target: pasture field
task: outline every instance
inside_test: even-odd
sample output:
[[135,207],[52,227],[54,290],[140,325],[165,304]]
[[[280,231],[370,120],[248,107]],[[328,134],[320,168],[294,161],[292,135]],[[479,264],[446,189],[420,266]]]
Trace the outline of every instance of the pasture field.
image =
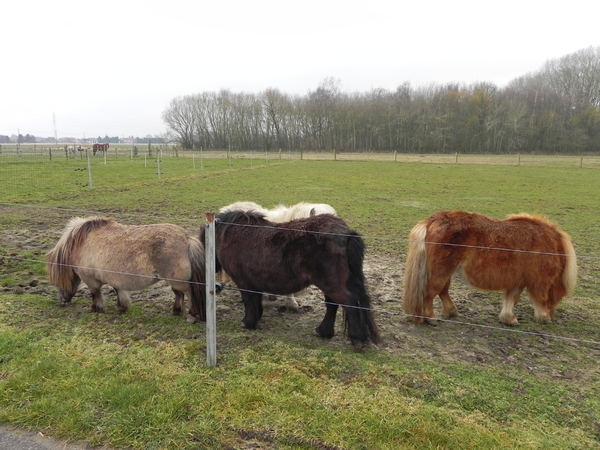
[[[144,176],[130,175],[131,169],[114,161],[102,176],[100,159],[94,162],[95,189],[77,184],[75,167],[52,170],[48,161],[35,166],[16,162],[0,165],[0,421],[66,440],[115,449],[399,449],[470,448],[569,449],[600,448],[600,195],[600,166],[542,158],[530,164],[454,164],[450,161],[409,162],[289,159],[242,165],[248,158],[237,158],[232,167],[225,157],[207,157],[203,170],[181,168],[158,180],[150,167]],[[205,366],[205,327],[170,315],[172,293],[163,283],[133,295],[133,307],[119,316],[113,292],[106,288],[107,313],[91,314],[89,293],[83,284],[71,305],[58,306],[54,288],[47,285],[43,260],[71,216],[109,215],[124,223],[174,222],[196,233],[203,224],[205,213],[239,200],[252,200],[266,207],[303,201],[331,203],[348,224],[363,235],[368,248],[364,267],[383,343],[356,353],[344,335],[340,316],[332,340],[323,340],[311,334],[325,313],[321,294],[311,287],[298,298],[302,310],[297,315],[283,309],[281,300],[265,301],[265,312],[257,331],[242,329],[243,308],[234,289],[225,290],[217,300],[218,367]],[[533,322],[533,310],[525,294],[515,311],[521,325],[514,329],[499,324],[500,294],[469,289],[456,278],[450,291],[460,315],[435,327],[412,324],[402,313],[402,280],[408,233],[415,223],[438,210],[463,209],[498,217],[518,212],[541,213],[571,235],[578,256],[579,282],[574,294],[559,304],[555,324],[543,325]]]

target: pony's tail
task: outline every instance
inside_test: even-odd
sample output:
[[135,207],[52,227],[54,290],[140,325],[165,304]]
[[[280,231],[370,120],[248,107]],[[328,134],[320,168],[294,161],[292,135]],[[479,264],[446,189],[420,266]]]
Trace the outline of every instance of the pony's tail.
[[413,320],[417,323],[422,322],[424,303],[425,290],[428,282],[428,275],[425,242],[427,233],[427,223],[423,221],[414,226],[409,235],[409,247],[405,271],[404,290],[404,310],[407,315],[413,316]]
[[[357,302],[357,309],[359,320],[358,326],[363,330],[367,330],[368,338],[375,344],[379,344],[381,340],[378,328],[374,320],[371,305],[371,300],[366,288],[363,269],[363,265],[365,250],[365,245],[361,236],[356,233],[352,233],[347,239],[347,256],[349,268],[351,275],[348,280],[347,285],[352,295],[356,296]],[[345,325],[348,329],[348,313],[345,316]]]
[[204,248],[198,239],[190,237],[189,242],[188,249],[192,272],[190,281],[191,285],[191,304],[192,310],[188,313],[201,321],[206,321],[206,291],[205,286],[206,282],[205,269],[205,257]]
[[563,283],[566,293],[565,295],[570,295],[573,291],[576,285],[578,268],[577,270],[577,264],[575,252],[570,238],[567,234],[561,231],[561,239],[564,253],[566,255],[566,263],[562,278]]

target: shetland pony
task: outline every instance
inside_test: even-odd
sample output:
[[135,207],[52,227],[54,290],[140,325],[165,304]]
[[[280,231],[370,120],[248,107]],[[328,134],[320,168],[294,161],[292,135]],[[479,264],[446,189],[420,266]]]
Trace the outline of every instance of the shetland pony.
[[[342,306],[345,312],[345,328],[352,344],[358,349],[369,340],[376,344],[380,342],[379,332],[372,315],[370,298],[366,290],[363,266],[365,247],[362,237],[348,227],[343,220],[331,215],[319,215],[283,223],[270,222],[261,214],[242,211],[228,211],[217,216],[215,222],[216,270],[224,269],[240,289],[245,309],[243,324],[247,329],[256,329],[263,312],[262,291],[280,295],[289,295],[314,284],[325,294],[326,313],[322,322],[314,331],[323,338],[331,338],[334,334],[334,326],[338,305]],[[201,232],[201,242],[205,239],[204,228]]]
[[[329,214],[337,216],[335,209],[331,206],[327,204],[317,204],[302,202],[288,207],[281,204],[270,210],[266,209],[254,202],[246,201],[241,201],[222,207],[219,212],[222,213],[229,211],[250,211],[263,214],[268,221],[275,222],[288,222],[300,218],[304,218],[322,214]],[[299,307],[294,294],[285,297],[285,308],[293,312],[299,312]],[[218,277],[220,281],[228,281],[228,275],[221,271]],[[275,297],[270,294],[269,298],[274,299]]]
[[106,283],[117,291],[117,305],[121,312],[127,311],[131,304],[129,292],[143,289],[163,279],[168,282],[175,295],[173,314],[182,314],[184,296],[188,296],[189,304],[188,321],[205,320],[205,269],[204,250],[198,239],[190,235],[182,228],[173,224],[125,225],[118,223],[111,218],[98,217],[78,218],[70,220],[54,248],[47,253],[47,271],[50,283],[58,288],[58,299],[65,303],[70,302],[82,280],[89,288],[92,295],[91,311],[104,313],[105,303],[101,288]]
[[527,290],[533,306],[535,321],[549,324],[554,317],[556,306],[562,298],[572,292],[576,284],[577,272],[575,253],[569,236],[555,225],[542,218],[523,214],[513,215],[503,220],[489,218],[480,214],[454,210],[439,212],[416,224],[409,236],[409,246],[405,274],[404,301],[405,312],[417,323],[424,321],[432,325],[437,325],[433,308],[433,300],[438,294],[442,302],[442,313],[444,317],[457,316],[457,309],[449,295],[451,277],[455,271],[473,287],[493,291],[503,291],[503,306],[499,316],[500,322],[509,325],[519,325],[512,309],[517,303],[523,290]]

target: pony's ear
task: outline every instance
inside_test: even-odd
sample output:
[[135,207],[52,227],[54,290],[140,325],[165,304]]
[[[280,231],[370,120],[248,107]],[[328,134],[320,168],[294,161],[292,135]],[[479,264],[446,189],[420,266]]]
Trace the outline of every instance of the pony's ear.
[[315,208],[313,208],[315,207],[311,208],[310,213],[309,212],[310,217],[317,215],[316,214]]

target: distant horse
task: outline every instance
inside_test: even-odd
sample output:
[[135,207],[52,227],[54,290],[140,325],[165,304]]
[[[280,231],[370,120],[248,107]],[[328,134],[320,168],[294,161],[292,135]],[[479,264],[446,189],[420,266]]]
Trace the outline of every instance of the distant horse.
[[[289,295],[314,284],[325,294],[326,313],[322,322],[315,330],[320,337],[329,338],[333,337],[336,313],[339,305],[343,307],[345,314],[345,328],[353,345],[358,348],[370,339],[374,343],[380,343],[379,332],[372,315],[370,298],[366,290],[363,266],[365,246],[361,236],[349,228],[343,220],[331,215],[319,215],[284,223],[269,222],[262,214],[240,211],[229,211],[218,215],[215,221],[216,268],[225,270],[240,289],[245,309],[243,324],[247,329],[256,329],[263,312],[262,291],[280,295]],[[201,241],[205,242],[204,228],[201,232]]]
[[[271,210],[266,209],[256,203],[248,201],[241,201],[222,207],[219,212],[222,213],[229,211],[250,211],[263,214],[267,220],[280,223],[321,214],[330,214],[336,216],[337,214],[334,208],[327,204],[317,204],[302,202],[292,206],[279,205]],[[293,293],[285,298],[285,308],[294,312],[299,312],[299,306]],[[227,274],[221,272],[219,279],[222,281],[227,281]],[[273,296],[268,296],[273,299]]]
[[548,323],[553,319],[557,305],[562,298],[572,292],[576,284],[577,272],[575,253],[569,236],[555,225],[542,218],[523,214],[513,215],[504,220],[489,218],[480,214],[461,211],[441,211],[416,224],[409,236],[409,246],[405,274],[404,303],[406,313],[415,316],[413,320],[418,323],[425,321],[432,325],[437,325],[433,308],[433,300],[438,294],[442,302],[442,313],[444,317],[457,316],[457,308],[448,294],[452,274],[458,270],[459,275],[473,287],[494,291],[503,291],[503,305],[499,318],[505,325],[519,325],[512,309],[517,303],[523,290],[527,288],[534,310],[534,317],[537,322]]
[[109,147],[109,143],[94,143],[92,147],[94,157],[98,151],[106,152],[107,151]]
[[127,311],[132,303],[128,292],[143,289],[163,279],[169,284],[175,295],[173,314],[182,314],[184,296],[188,296],[189,304],[188,321],[205,320],[205,272],[204,249],[198,239],[190,235],[182,228],[173,224],[125,225],[118,223],[111,218],[95,217],[81,218],[77,217],[70,220],[57,244],[47,255],[47,271],[50,283],[58,288],[58,298],[63,302],[70,302],[82,280],[89,288],[92,295],[92,312],[105,312],[105,303],[101,288],[106,283],[117,291],[117,305],[121,312]]

